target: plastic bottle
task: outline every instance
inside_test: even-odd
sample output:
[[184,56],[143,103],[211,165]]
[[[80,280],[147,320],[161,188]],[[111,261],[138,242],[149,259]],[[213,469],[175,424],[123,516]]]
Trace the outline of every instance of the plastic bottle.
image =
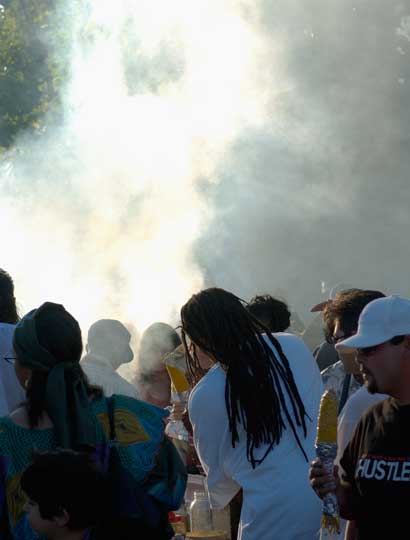
[[207,493],[194,491],[194,499],[190,506],[190,525],[191,531],[195,532],[206,531],[211,531],[213,527],[211,510]]
[[212,518],[213,526],[216,530],[220,530],[225,531],[227,539],[231,540],[231,528],[230,511],[230,507],[228,504],[225,508],[221,509],[212,509]]

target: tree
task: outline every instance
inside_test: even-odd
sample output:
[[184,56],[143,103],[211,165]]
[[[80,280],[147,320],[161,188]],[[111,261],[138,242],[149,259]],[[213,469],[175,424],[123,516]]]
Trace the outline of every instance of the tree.
[[60,0],[4,0],[0,7],[0,152],[12,146],[18,134],[24,130],[29,130],[33,135],[40,136],[45,132],[49,123],[58,122],[62,113],[61,100],[61,88],[67,77],[69,66],[70,37],[69,24],[65,24],[67,15],[64,11]]

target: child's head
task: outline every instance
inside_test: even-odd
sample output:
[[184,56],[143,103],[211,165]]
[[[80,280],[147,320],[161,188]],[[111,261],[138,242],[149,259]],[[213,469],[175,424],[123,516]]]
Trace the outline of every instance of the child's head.
[[62,537],[62,532],[84,531],[97,523],[103,502],[105,488],[103,475],[89,454],[75,452],[68,450],[61,450],[52,452],[37,454],[22,476],[21,485],[29,500],[26,504],[25,509],[31,526],[39,534],[51,538]]

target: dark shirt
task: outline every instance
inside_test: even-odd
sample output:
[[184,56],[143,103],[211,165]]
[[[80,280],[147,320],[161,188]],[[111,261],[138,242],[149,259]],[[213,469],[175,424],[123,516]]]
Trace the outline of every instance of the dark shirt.
[[369,409],[362,417],[351,440],[344,453],[341,463],[344,473],[343,480],[349,483],[358,499],[358,504],[355,512],[358,529],[358,540],[384,540],[392,538],[410,538],[409,502],[410,498],[410,405],[401,405],[392,397]]
[[313,354],[318,365],[320,371],[322,371],[335,363],[339,361],[339,357],[334,345],[330,344],[325,341],[320,344],[314,352]]

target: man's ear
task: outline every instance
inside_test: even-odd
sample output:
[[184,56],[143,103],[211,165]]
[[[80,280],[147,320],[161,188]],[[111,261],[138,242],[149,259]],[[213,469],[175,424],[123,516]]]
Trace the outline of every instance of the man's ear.
[[70,517],[68,513],[65,509],[62,509],[59,515],[53,517],[53,521],[56,526],[61,528],[66,527],[69,521]]

